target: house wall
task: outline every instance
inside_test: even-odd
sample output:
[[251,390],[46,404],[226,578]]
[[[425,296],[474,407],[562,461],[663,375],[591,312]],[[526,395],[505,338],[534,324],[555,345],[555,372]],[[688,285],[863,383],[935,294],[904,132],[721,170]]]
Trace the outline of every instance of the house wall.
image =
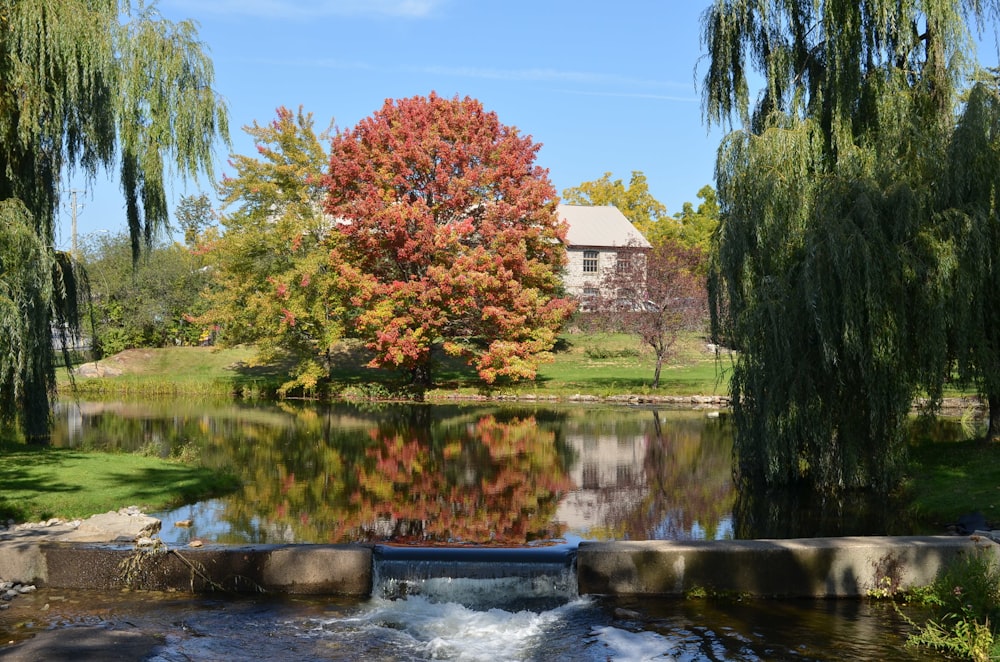
[[[564,273],[564,285],[568,293],[577,297],[583,296],[584,289],[589,287],[598,288],[606,272],[615,268],[617,261],[617,251],[612,249],[597,247],[567,247],[567,255],[568,259],[566,269]],[[598,271],[594,273],[583,273],[584,251],[598,250]]]
[[[609,247],[599,247],[593,246],[583,247],[567,247],[567,264],[563,277],[564,285],[568,294],[580,300],[582,309],[586,310],[585,288],[593,288],[600,291],[600,296],[611,297],[615,293],[607,291],[601,291],[601,284],[609,273],[613,273],[618,261],[618,249]],[[585,251],[596,251],[598,255],[598,269],[596,273],[592,272],[587,273],[583,271]],[[640,249],[639,254],[644,255],[647,251]]]

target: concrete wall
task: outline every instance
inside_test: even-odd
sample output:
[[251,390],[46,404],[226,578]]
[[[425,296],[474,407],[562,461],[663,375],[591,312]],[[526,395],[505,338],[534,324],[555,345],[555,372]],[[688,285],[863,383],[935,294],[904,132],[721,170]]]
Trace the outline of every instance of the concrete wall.
[[998,545],[984,537],[862,537],[777,540],[667,542],[663,541],[580,543],[577,560],[580,594],[681,596],[695,589],[713,593],[779,597],[860,597],[877,588],[906,589],[931,583],[947,563],[963,554],[986,553],[999,560]]
[[[576,560],[580,594],[680,596],[690,591],[775,597],[860,597],[872,589],[903,589],[931,583],[945,564],[961,555],[984,553],[999,561],[998,545],[985,537],[871,537],[782,540],[672,542],[668,541],[580,543]],[[102,590],[135,589],[205,591],[223,588],[230,591],[367,596],[372,591],[373,555],[371,547],[359,545],[300,545],[232,547],[214,545],[152,553],[121,546],[62,542],[0,541],[0,579],[48,587]]]
[[101,590],[118,590],[125,588],[144,590],[162,590],[171,589],[201,592],[220,590],[243,593],[265,592],[357,596],[370,596],[372,585],[372,551],[370,547],[349,545],[299,545],[242,547],[212,546],[196,549],[184,548],[166,551],[149,551],[82,543],[42,543],[37,549],[45,563],[34,565],[44,569],[31,579],[4,576],[2,545],[0,548],[0,576],[11,581],[31,581],[41,586]]

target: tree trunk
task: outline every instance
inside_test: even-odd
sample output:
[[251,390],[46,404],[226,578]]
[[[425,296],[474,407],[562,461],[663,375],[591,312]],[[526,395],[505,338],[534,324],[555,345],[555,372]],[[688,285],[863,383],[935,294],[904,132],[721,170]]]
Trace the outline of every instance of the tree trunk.
[[431,368],[429,361],[415,366],[411,369],[411,384],[414,389],[414,396],[417,401],[423,402],[425,393],[432,385]]
[[987,396],[988,413],[987,413],[989,424],[986,436],[987,442],[1000,442],[1000,393],[994,393]]
[[657,356],[654,374],[654,380],[653,378],[652,388],[658,388],[659,384],[661,371],[664,358],[663,354],[659,353],[658,352]]

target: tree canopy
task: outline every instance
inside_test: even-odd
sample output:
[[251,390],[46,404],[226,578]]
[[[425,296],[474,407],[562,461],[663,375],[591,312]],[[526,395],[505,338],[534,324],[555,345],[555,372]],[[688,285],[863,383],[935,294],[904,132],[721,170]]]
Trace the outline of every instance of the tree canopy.
[[564,225],[556,215],[556,195],[546,171],[533,163],[540,145],[506,125],[474,99],[446,99],[433,94],[391,101],[353,128],[338,132],[332,141],[329,172],[324,181],[327,188],[326,212],[336,220],[344,257],[341,273],[349,288],[355,330],[375,353],[372,365],[408,369],[416,386],[430,385],[434,350],[468,358],[483,380],[534,378],[537,362],[546,358],[556,339],[556,333],[574,305],[561,295],[561,271],[565,262]]
[[669,219],[666,206],[657,200],[649,191],[647,179],[642,171],[632,171],[628,186],[620,179],[611,180],[612,173],[606,172],[599,179],[582,183],[578,186],[565,189],[562,194],[563,200],[568,204],[576,204],[598,206],[613,205],[645,235],[649,229],[663,219]]
[[[721,144],[716,169],[721,218],[712,273],[712,298],[716,332],[739,350],[731,378],[740,476],[745,480],[768,485],[805,484],[822,489],[893,486],[904,448],[903,425],[917,389],[939,393],[949,356],[948,274],[937,199],[948,140],[954,130],[957,95],[969,73],[972,29],[998,7],[996,2],[907,0],[826,1],[718,0],[703,15],[703,40],[709,55],[702,93],[709,123],[741,123]],[[763,77],[763,90],[752,105],[748,82],[753,69]]]
[[689,249],[695,249],[705,256],[710,253],[712,238],[719,224],[719,207],[715,189],[709,185],[705,185],[698,191],[697,196],[701,201],[696,207],[690,202],[684,202],[681,211],[674,214],[675,224],[660,223],[655,226],[655,233],[651,236],[647,235],[647,239],[654,244],[661,243],[666,240],[674,240]]
[[236,174],[224,178],[219,187],[227,211],[221,216],[225,232],[204,245],[215,270],[215,283],[207,294],[211,309],[200,319],[220,328],[219,343],[226,344],[254,343],[259,363],[292,360],[291,379],[280,388],[282,394],[299,387],[310,393],[329,377],[331,351],[342,336],[345,320],[337,234],[333,220],[322,211],[325,188],[320,183],[329,163],[323,140],[329,136],[315,131],[313,116],[300,108],[297,113],[282,106],[271,123],[244,127],[257,145],[257,156],[235,155],[229,160]]
[[937,237],[945,243],[940,270],[944,275],[949,294],[942,306],[945,318],[949,320],[950,358],[955,358],[959,377],[963,382],[974,386],[987,403],[989,414],[987,439],[1000,442],[1000,208],[997,203],[1000,192],[1000,92],[995,81],[977,83],[973,88],[947,148],[947,156],[942,162]]
[[146,248],[137,260],[132,258],[130,237],[124,233],[101,233],[90,234],[82,241],[77,257],[87,274],[88,320],[83,329],[93,331],[93,348],[96,359],[132,348],[195,345],[202,341],[203,328],[191,322],[192,317],[200,312],[205,304],[200,294],[211,276],[202,256],[177,243],[158,241]]
[[[0,227],[1,243],[14,247],[0,275],[0,290],[8,329],[18,333],[4,334],[0,352],[4,359],[0,420],[19,423],[29,437],[46,437],[48,432],[48,395],[54,386],[51,321],[73,318],[75,299],[70,259],[53,251],[55,211],[64,177],[77,169],[92,179],[100,169],[117,169],[126,201],[126,216],[135,254],[167,220],[165,182],[170,173],[185,177],[212,170],[212,144],[227,133],[225,108],[212,88],[213,70],[191,22],[172,23],[161,18],[153,7],[127,0],[1,0],[0,5],[0,151],[0,200],[7,201],[4,213],[18,218]],[[34,235],[39,258],[27,260],[28,230]],[[16,284],[54,282],[13,295]]]

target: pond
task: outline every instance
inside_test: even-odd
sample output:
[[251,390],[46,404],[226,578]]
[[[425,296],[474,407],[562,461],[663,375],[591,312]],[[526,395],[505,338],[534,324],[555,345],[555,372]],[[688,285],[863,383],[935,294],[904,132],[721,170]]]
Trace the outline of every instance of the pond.
[[[925,533],[900,516],[901,507],[888,501],[777,499],[738,495],[732,480],[732,430],[727,416],[719,411],[602,406],[529,406],[521,404],[453,405],[271,403],[254,405],[163,400],[159,401],[62,403],[52,443],[59,446],[135,451],[184,457],[216,470],[234,473],[243,486],[234,494],[152,514],[165,522],[161,536],[164,542],[287,543],[401,542],[406,543],[524,545],[554,541],[746,538]],[[190,527],[173,526],[188,519]]]
[[[446,405],[268,403],[256,405],[168,401],[63,403],[53,443],[58,446],[136,451],[179,457],[237,475],[242,487],[231,495],[152,515],[165,520],[161,539],[174,546],[196,539],[221,543],[398,543],[431,546],[465,544],[543,548],[572,547],[581,540],[675,539],[911,533],[893,505],[760,500],[738,496],[731,480],[732,432],[725,412],[596,406],[536,406],[509,403]],[[401,594],[377,561],[374,594],[367,599],[189,596],[150,594],[85,595],[47,589],[16,600],[0,617],[0,637],[14,642],[53,627],[68,636],[92,628],[134,628],[163,642],[149,659],[431,660],[914,660],[935,658],[904,644],[909,625],[891,605],[858,601],[726,601],[578,597],[574,575],[483,578],[431,577],[413,580]]]

